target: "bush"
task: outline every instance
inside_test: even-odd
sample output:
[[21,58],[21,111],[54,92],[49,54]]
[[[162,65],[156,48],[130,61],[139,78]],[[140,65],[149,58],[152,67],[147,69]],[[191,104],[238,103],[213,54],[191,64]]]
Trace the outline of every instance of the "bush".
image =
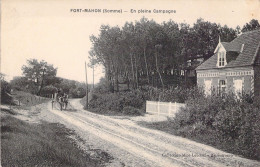
[[255,97],[253,101],[249,100],[248,96],[243,96],[240,100],[236,100],[232,95],[228,95],[224,97],[214,95],[210,97],[201,96],[197,96],[197,98],[188,98],[186,102],[186,107],[184,108],[178,113],[176,115],[173,122],[174,128],[178,134],[183,136],[187,136],[193,139],[205,142],[216,146],[227,151],[242,155],[249,158],[260,159],[260,124],[259,126],[260,118],[260,106],[258,101],[259,97]]
[[[140,90],[136,90],[128,91],[124,92],[110,93],[104,85],[103,85],[96,87],[91,93],[91,99],[89,103],[89,109],[94,112],[101,113],[112,113],[109,111],[113,111],[116,113],[120,114],[124,114],[123,109],[126,107],[132,107],[140,110],[143,109],[143,105],[145,104],[146,99],[143,94]],[[140,115],[139,111],[137,113]]]
[[0,84],[1,88],[1,96],[0,94],[1,99],[1,103],[4,104],[8,104],[13,103],[13,99],[12,98],[9,94],[11,90],[11,88],[10,84],[3,79],[1,79],[1,86]]
[[48,85],[48,86],[43,87],[41,93],[42,94],[44,95],[53,94],[57,92],[58,92],[58,88],[56,88],[56,87],[52,85]]
[[121,92],[119,93],[110,93],[101,95],[95,94],[92,95],[94,98],[91,99],[89,104],[90,108],[99,108],[99,110],[112,110],[118,112],[122,112],[123,108],[126,106],[130,106],[141,109],[145,101],[143,98],[134,92]]
[[167,89],[158,89],[150,86],[147,86],[143,87],[142,91],[147,99],[148,100],[154,101],[171,102],[185,103],[185,101],[189,98],[194,97],[203,96],[203,92],[201,91],[197,88],[189,88],[189,89],[181,87],[174,87],[176,88],[171,87]]
[[103,78],[101,78],[100,83],[96,86],[92,92],[94,93],[92,94],[100,94],[111,93],[111,87],[109,85],[108,81],[107,81]]
[[216,130],[221,136],[225,137],[224,142],[228,143],[235,141],[235,145],[234,149],[241,154],[248,157],[260,159],[260,145],[259,147],[260,139],[260,128],[259,124],[260,118],[260,108],[256,107],[253,105],[242,102],[238,102],[235,106],[229,106],[228,110],[223,110],[218,113],[215,120],[214,126]]
[[123,114],[126,115],[142,115],[145,113],[141,111],[141,110],[131,106],[127,106],[123,108]]
[[69,91],[69,95],[70,94],[72,98],[84,98],[82,97],[86,96],[86,88],[84,87],[78,87],[74,89],[72,87]]

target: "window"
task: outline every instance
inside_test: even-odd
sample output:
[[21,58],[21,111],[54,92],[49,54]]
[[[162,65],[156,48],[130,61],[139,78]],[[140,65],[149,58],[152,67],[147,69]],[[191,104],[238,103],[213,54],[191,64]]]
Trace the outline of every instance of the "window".
[[218,57],[216,66],[219,67],[223,67],[227,64],[226,59],[226,52],[224,51],[220,51],[217,53]]
[[219,94],[221,95],[225,94],[226,90],[226,81],[224,80],[220,80],[219,83]]
[[236,97],[239,98],[242,93],[243,87],[243,80],[241,79],[236,79],[238,80],[234,80],[234,92]]
[[205,86],[204,87],[205,94],[208,96],[209,95],[211,95],[211,90],[212,80],[205,80],[204,83]]
[[225,58],[225,53],[223,52],[218,52],[218,67],[224,67],[225,65],[225,61],[226,63]]

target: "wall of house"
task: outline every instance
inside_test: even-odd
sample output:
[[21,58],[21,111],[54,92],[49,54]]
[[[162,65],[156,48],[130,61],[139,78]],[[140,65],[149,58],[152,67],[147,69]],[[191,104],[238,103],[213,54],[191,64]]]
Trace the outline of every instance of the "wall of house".
[[256,95],[260,95],[260,52],[259,50],[256,56],[254,70],[255,71],[254,76],[254,94]]
[[[248,94],[251,92],[252,88],[252,82],[254,82],[253,78],[254,74],[253,67],[249,66],[247,67],[225,68],[214,69],[206,70],[197,70],[197,85],[200,87],[204,88],[205,86],[205,80],[210,80],[212,81],[211,86],[212,90],[217,90],[219,87],[219,81],[221,80],[225,80],[226,84],[226,91],[229,92],[233,92],[234,90],[234,80],[240,79],[243,80],[243,92],[246,92],[244,93]],[[260,81],[260,77],[259,75],[259,79]],[[258,87],[260,88],[260,84]]]
[[256,65],[255,67],[254,65],[254,72],[255,70],[254,77],[254,94],[256,95],[260,95],[260,65]]

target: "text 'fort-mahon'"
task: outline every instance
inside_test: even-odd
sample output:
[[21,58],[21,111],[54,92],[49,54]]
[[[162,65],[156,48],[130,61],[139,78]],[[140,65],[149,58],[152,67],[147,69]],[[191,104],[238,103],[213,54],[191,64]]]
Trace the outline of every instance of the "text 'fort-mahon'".
[[70,9],[70,12],[79,13],[81,12],[86,13],[122,13],[122,9]]

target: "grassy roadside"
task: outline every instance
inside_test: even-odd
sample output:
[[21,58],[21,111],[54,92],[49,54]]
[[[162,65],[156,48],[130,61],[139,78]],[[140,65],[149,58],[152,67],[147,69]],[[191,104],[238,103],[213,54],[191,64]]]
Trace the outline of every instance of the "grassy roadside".
[[190,139],[197,142],[202,143],[213,146],[226,151],[231,151],[227,148],[229,147],[232,148],[232,145],[227,146],[220,142],[215,143],[217,141],[212,139],[218,137],[211,133],[209,136],[210,130],[210,128],[207,132],[205,131],[204,131],[205,133],[204,134],[194,133],[185,133],[179,132],[173,119],[168,118],[168,120],[166,121],[156,122],[152,122],[150,123],[142,121],[138,122],[139,125],[152,129],[153,129],[165,132],[170,134],[179,136]]
[[[253,156],[247,152],[253,153],[257,155],[259,155],[260,151],[255,148],[248,147],[241,145],[243,144],[239,145],[235,142],[239,142],[237,140],[233,140],[233,139],[228,140],[224,137],[219,135],[216,131],[216,130],[209,127],[202,129],[200,129],[194,126],[188,126],[180,128],[176,125],[176,121],[173,119],[168,118],[168,120],[167,121],[157,122],[146,122],[142,121],[138,122],[138,125],[148,128],[157,130],[162,131],[168,133],[172,135],[180,136],[203,144],[209,145],[218,149],[247,158],[254,160],[260,161],[260,160],[259,156]],[[258,131],[258,137],[260,133]],[[245,145],[247,144],[246,142]]]
[[104,152],[96,152],[100,155],[99,159],[91,157],[89,153],[85,152],[79,148],[74,140],[69,136],[76,136],[74,132],[68,129],[63,125],[55,123],[51,123],[43,122],[40,124],[30,124],[15,118],[10,115],[5,115],[1,117],[1,153],[2,163],[1,161],[3,167],[16,166],[60,166],[64,167],[68,166],[72,167],[95,166],[104,166],[104,163],[106,163],[113,158],[110,155]]
[[[12,96],[13,96],[13,98],[17,101],[16,104],[17,102],[17,107],[30,108],[32,106],[39,104],[44,103],[50,100],[50,99],[43,97],[37,96],[27,92],[21,91],[15,91]],[[20,100],[20,106],[18,106],[19,102]]]
[[[239,153],[235,150],[234,149],[234,142],[225,142],[221,139],[219,137],[213,130],[209,128],[206,130],[195,133],[187,133],[192,131],[192,128],[186,127],[185,131],[181,132],[177,129],[176,130],[176,126],[173,120],[171,119],[166,120],[168,121],[156,122],[151,123],[143,122],[138,122],[138,124],[147,128],[153,129],[161,131],[174,135],[179,136],[204,144],[209,145],[216,148],[230,153],[237,154]],[[247,157],[248,158],[254,159],[255,158]],[[220,139],[218,140],[215,139]]]

